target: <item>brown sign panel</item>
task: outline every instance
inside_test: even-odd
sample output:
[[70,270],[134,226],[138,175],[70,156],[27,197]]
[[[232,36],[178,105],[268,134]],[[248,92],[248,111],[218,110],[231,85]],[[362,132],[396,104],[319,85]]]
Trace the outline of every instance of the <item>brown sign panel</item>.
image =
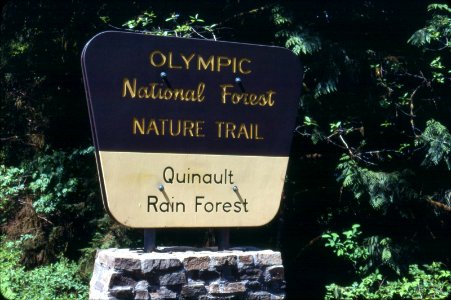
[[175,227],[212,227],[257,226],[269,222],[278,211],[298,105],[301,79],[301,68],[298,58],[284,48],[203,40],[153,36],[144,34],[120,32],[102,32],[87,42],[82,55],[82,65],[104,204],[111,216],[126,226],[148,228]]

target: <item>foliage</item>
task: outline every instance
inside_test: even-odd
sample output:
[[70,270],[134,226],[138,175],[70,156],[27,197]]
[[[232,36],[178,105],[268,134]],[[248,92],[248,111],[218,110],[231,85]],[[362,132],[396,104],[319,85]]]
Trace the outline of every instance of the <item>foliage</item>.
[[31,236],[22,236],[22,238],[16,241],[7,241],[5,237],[1,237],[0,256],[0,291],[2,295],[8,299],[86,299],[88,295],[88,291],[87,287],[80,279],[77,273],[79,268],[76,263],[70,261],[66,258],[62,257],[55,263],[43,266],[30,270],[26,270],[20,263],[20,258],[22,254],[20,249],[24,241]]
[[[427,0],[410,2],[407,10],[405,3],[397,1],[275,1],[159,1],[107,2],[99,0],[62,2],[46,0],[13,0],[1,5],[0,24],[0,231],[11,240],[33,234],[21,244],[22,253],[12,255],[27,269],[62,261],[62,255],[80,263],[80,273],[86,285],[96,248],[139,246],[143,237],[139,230],[126,229],[108,218],[102,210],[91,145],[88,116],[81,77],[79,57],[85,43],[97,32],[114,29],[172,36],[216,39],[287,47],[300,57],[304,70],[296,130],[280,212],[271,224],[259,229],[238,229],[232,233],[232,242],[240,238],[248,243],[280,247],[284,256],[288,296],[294,298],[317,298],[324,294],[324,285],[334,282],[337,288],[329,289],[328,296],[335,292],[381,296],[393,292],[393,297],[418,298],[415,280],[423,279],[439,288],[447,274],[437,275],[451,264],[449,239],[451,202],[450,141],[450,7],[445,2],[432,4]],[[165,230],[157,237],[171,243],[180,240],[178,231]],[[341,255],[338,259],[319,242],[322,232],[326,232],[329,245]],[[339,234],[342,228],[359,222],[367,235],[363,236],[358,226]],[[271,232],[272,239],[256,233]]]
[[[91,219],[101,212],[99,201],[95,200],[98,195],[95,191],[98,184],[97,179],[86,175],[94,172],[93,146],[85,149],[76,149],[68,153],[64,151],[50,151],[36,154],[32,161],[25,160],[17,167],[9,167],[2,165],[0,169],[0,204],[2,208],[0,214],[5,231],[9,238],[14,239],[24,234],[33,234],[32,238],[22,245],[25,254],[22,262],[30,266],[53,261],[62,251],[66,251],[68,245],[82,239],[86,234],[84,230],[90,226]],[[76,228],[72,227],[74,223],[79,223]]]
[[286,48],[291,49],[296,55],[305,54],[303,55],[311,54],[315,53],[321,49],[321,43],[319,37],[315,35],[310,34],[308,30],[301,26],[296,27],[292,28],[294,22],[293,17],[289,15],[283,7],[279,5],[275,5],[271,10],[272,20],[277,27],[280,28],[275,34],[276,38],[285,40],[284,44]]
[[422,268],[415,264],[409,266],[409,271],[407,275],[395,281],[387,281],[379,271],[377,270],[366,276],[359,282],[355,282],[348,286],[343,287],[336,284],[331,284],[326,287],[327,291],[325,299],[447,299],[451,293],[451,272],[445,268],[441,263],[434,262],[428,265],[423,265]]
[[446,4],[433,3],[433,4],[428,5],[427,10],[433,14],[431,19],[427,22],[426,26],[418,30],[409,38],[408,42],[414,45],[419,46],[431,46],[440,50],[443,50],[451,47],[451,40],[450,42],[451,34],[451,8]]
[[49,154],[45,153],[40,153],[31,161],[24,161],[19,168],[0,165],[0,189],[2,213],[0,216],[5,220],[7,213],[7,208],[17,206],[17,203],[24,203],[23,197],[33,197],[33,207],[37,213],[50,217],[70,207],[71,199],[76,191],[81,190],[84,184],[85,186],[89,183],[78,178],[83,166],[77,165],[84,156],[92,157],[93,151],[93,146],[82,150],[77,149],[68,154],[62,151],[51,151]]
[[[275,38],[280,41],[287,48],[291,50],[296,54],[304,58],[305,65],[304,67],[305,71],[308,75],[313,77],[313,81],[312,96],[316,99],[322,95],[326,95],[337,91],[338,72],[338,67],[330,58],[339,55],[333,49],[327,48],[323,49],[320,37],[315,33],[311,32],[307,26],[299,25],[291,14],[281,5],[274,5],[271,10],[271,18],[277,30],[275,34]],[[317,63],[317,59],[308,59],[315,54],[320,57],[324,56],[330,63],[326,65]],[[329,69],[325,73],[324,68]],[[304,80],[304,86],[308,81]]]
[[78,262],[79,268],[79,274],[87,283],[90,280],[94,266],[93,263],[98,249],[117,248],[139,248],[143,243],[141,232],[125,227],[113,221],[108,214],[104,213],[102,217],[96,220],[96,227],[93,231],[93,235],[86,247],[80,249],[81,255]]
[[405,201],[411,199],[415,194],[405,177],[409,174],[409,170],[391,172],[373,171],[363,167],[359,167],[355,160],[351,159],[349,155],[345,154],[340,158],[340,162],[337,166],[337,170],[340,172],[337,180],[341,182],[344,188],[349,188],[357,201],[365,194],[369,196],[369,202],[374,209],[381,210],[386,210],[388,206],[401,199]]
[[354,224],[351,229],[343,232],[343,238],[340,238],[340,235],[334,232],[323,234],[322,237],[323,239],[327,239],[326,247],[332,248],[334,253],[339,257],[342,256],[351,261],[354,267],[358,273],[364,273],[366,269],[364,266],[359,266],[359,263],[363,262],[367,259],[369,255],[369,250],[365,247],[361,246],[357,243],[357,239],[362,233],[359,228],[361,226],[358,224]]
[[[419,218],[437,228],[436,223],[447,224],[447,213],[451,210],[447,196],[449,188],[445,178],[450,178],[450,158],[449,107],[445,104],[450,80],[449,57],[449,46],[451,21],[447,4],[430,4],[427,10],[433,14],[424,27],[417,31],[408,39],[408,43],[421,48],[420,59],[416,62],[406,56],[385,54],[380,54],[372,50],[366,50],[368,67],[373,71],[371,93],[366,98],[362,98],[364,105],[360,107],[377,113],[376,117],[365,117],[365,110],[355,111],[350,105],[344,117],[329,121],[328,131],[318,116],[309,114],[297,131],[304,137],[309,137],[313,143],[324,142],[333,145],[342,152],[336,167],[336,177],[342,188],[340,195],[341,207],[336,216],[343,214],[347,211],[363,213],[368,217],[385,226],[398,226],[402,219],[415,220]],[[400,255],[410,256],[420,249],[432,249],[428,244],[420,245],[418,233],[422,231],[417,226],[414,232],[405,229],[416,246],[411,248],[406,240],[386,230],[383,234],[373,235],[358,243],[356,239],[360,231],[345,231],[345,237],[333,232],[323,235],[328,241],[325,247],[332,247],[336,255],[345,257],[351,262],[357,281],[348,286],[342,287],[335,283],[328,285],[326,299],[391,299],[399,297],[406,299],[445,299],[449,293],[449,273],[444,264],[436,263],[419,268],[415,259],[400,259]],[[431,256],[431,260],[448,260],[446,256]],[[402,278],[391,280],[401,275],[408,268],[409,274]],[[441,173],[442,178],[424,179]],[[442,169],[442,161],[447,166],[448,172]],[[380,129],[370,128],[378,123]],[[444,248],[447,238],[443,236]],[[447,225],[442,227],[446,232]]]
[[329,232],[322,235],[322,238],[326,240],[325,246],[331,248],[336,256],[345,258],[347,261],[351,262],[355,273],[360,276],[366,275],[372,270],[381,266],[385,266],[394,271],[399,275],[400,272],[397,260],[398,259],[397,250],[394,246],[391,239],[386,237],[382,238],[378,236],[372,236],[362,240],[361,235],[360,224],[354,224],[350,229],[345,231],[341,234],[334,232]]
[[163,21],[169,26],[166,28],[161,28],[155,20],[157,17],[153,11],[146,11],[141,15],[124,23],[122,26],[131,30],[138,30],[145,33],[163,36],[172,36],[188,38],[190,37],[207,38],[211,38],[216,40],[215,30],[216,24],[206,25],[204,20],[199,17],[199,14],[189,16],[187,20],[183,20],[178,13],[173,13]]
[[42,213],[48,215],[54,214],[57,209],[60,209],[61,204],[68,204],[68,196],[75,191],[79,183],[77,178],[68,176],[71,173],[65,170],[67,162],[78,158],[78,154],[87,154],[93,152],[93,148],[89,148],[81,151],[77,150],[69,155],[60,151],[55,151],[48,155],[40,156],[28,165],[31,171],[29,187],[36,199],[33,203],[33,206],[37,213]]
[[6,166],[0,164],[0,222],[2,223],[6,222],[7,216],[9,215],[11,207],[9,199],[18,195],[24,190],[25,186],[23,176],[24,170],[20,168],[14,167],[7,168]]
[[435,166],[439,165],[441,161],[445,162],[449,170],[451,170],[451,135],[446,127],[440,123],[432,119],[427,122],[425,130],[415,143],[420,146],[427,148],[427,152],[424,159],[422,164],[426,166]]
[[[351,262],[355,269],[356,274],[360,276],[360,281],[357,281],[348,286],[341,286],[333,283],[326,286],[327,293],[324,299],[395,299],[399,298],[406,299],[446,299],[451,293],[451,273],[442,263],[434,262],[421,268],[416,264],[410,265],[407,275],[395,280],[391,280],[380,271],[380,266],[384,263],[390,261],[392,257],[390,247],[385,247],[382,252],[382,263],[371,269],[367,265],[370,254],[369,247],[358,240],[362,234],[359,224],[354,224],[350,230],[344,231],[341,235],[334,232],[323,234],[322,238],[326,240],[325,247],[330,247],[337,256],[342,257]],[[382,239],[382,245],[388,246],[387,239]]]

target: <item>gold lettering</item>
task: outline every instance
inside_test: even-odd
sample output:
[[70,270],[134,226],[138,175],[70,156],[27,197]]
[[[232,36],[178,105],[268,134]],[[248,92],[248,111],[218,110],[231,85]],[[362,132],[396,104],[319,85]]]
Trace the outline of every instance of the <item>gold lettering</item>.
[[151,88],[151,98],[155,100],[156,98],[157,100],[157,96],[155,92],[155,89],[158,84],[159,83],[152,83],[150,84]]
[[195,123],[189,120],[184,120],[183,123],[183,136],[187,136],[187,134],[188,132],[191,137],[194,136],[193,131],[195,124]]
[[188,101],[194,101],[195,99],[195,94],[194,90],[187,90],[185,94],[185,100]]
[[230,122],[226,122],[226,129],[225,138],[228,138],[229,136],[229,132],[233,139],[234,138],[235,140],[235,133],[236,125],[234,123]]
[[201,138],[205,137],[204,130],[205,121],[197,120],[184,120],[162,119],[151,119],[139,118],[133,117],[132,122],[132,132],[135,136],[136,134],[145,135],[164,136],[168,135],[172,137],[180,136],[187,137],[192,137]]
[[173,94],[174,94],[174,98],[172,99],[177,100],[184,100],[183,89],[174,89]]
[[275,91],[269,90],[264,93],[260,94],[250,93],[244,93],[232,92],[227,89],[234,87],[234,85],[228,84],[220,85],[221,91],[221,104],[231,103],[235,105],[240,103],[247,106],[249,105],[252,106],[267,106],[271,107],[275,105],[275,100],[273,97],[276,93]]
[[150,134],[151,131],[154,131],[155,133],[155,135],[159,135],[159,133],[157,125],[155,119],[151,119],[149,123],[148,122],[148,126],[147,129],[146,134]]
[[224,104],[226,104],[226,97],[231,95],[231,93],[229,92],[227,92],[227,88],[231,88],[234,86],[230,84],[224,84],[219,86],[222,88],[221,98],[221,102]]
[[258,140],[263,140],[264,138],[259,136],[259,132],[258,128],[259,130],[258,124],[254,124],[255,130],[255,139]]
[[[152,66],[157,67],[162,67],[166,62],[166,56],[160,51],[156,50],[152,52],[151,51],[150,58],[150,62]],[[160,57],[159,62],[160,63],[155,62],[155,55],[157,55]]]
[[123,81],[122,97],[126,97],[127,93],[127,90],[129,93],[131,98],[135,98],[136,96],[136,79],[133,79],[133,87],[132,87],[128,78],[124,78]]
[[217,124],[218,132],[218,138],[221,138],[222,137],[221,133],[222,135],[222,125],[225,123],[223,122],[216,121],[215,123]]
[[258,96],[256,94],[252,94],[249,96],[250,104],[251,105],[253,106],[258,104]]
[[274,102],[274,99],[272,99],[272,95],[275,95],[276,93],[275,91],[269,90],[268,92],[267,90],[268,100],[268,104],[271,108],[275,103]]
[[235,139],[258,140],[263,140],[264,138],[259,135],[259,123],[240,123],[239,125],[232,122],[222,122],[216,121],[217,129],[217,137],[219,138],[230,139],[228,138]]
[[147,87],[140,87],[138,90],[138,98],[146,98],[147,94]]
[[[246,127],[245,123],[241,123],[239,127],[237,136],[238,140],[244,133],[245,138],[248,139],[249,139],[249,137]],[[250,127],[251,131],[251,140],[252,138],[252,126]]]
[[165,134],[165,125],[167,121],[168,123],[168,119],[159,119],[159,120],[161,124],[161,135],[164,136]]
[[169,63],[169,68],[174,69],[182,69],[182,66],[174,65],[173,62],[173,53],[171,52],[168,53]]
[[181,57],[185,64],[185,69],[188,70],[189,70],[190,61],[192,60],[195,55],[193,52],[189,57],[185,57],[182,53],[181,56]]
[[232,102],[233,104],[237,104],[242,100],[243,96],[243,94],[233,93],[232,96]]
[[163,92],[162,88],[159,88],[157,92],[157,99],[159,99],[163,100],[164,98]]
[[169,125],[170,129],[170,135],[172,136],[176,136],[180,135],[181,129],[181,122],[179,119],[177,122],[178,128],[177,126],[177,131],[178,132],[174,133],[173,128],[173,120],[168,120],[170,121]]
[[238,69],[240,73],[245,74],[250,74],[252,71],[249,69],[245,70],[243,67],[243,62],[247,62],[249,65],[251,62],[251,60],[246,58],[244,58],[240,60],[238,64]]
[[134,78],[132,83],[128,78],[124,78],[122,86],[122,97],[138,98],[143,99],[143,98],[157,100],[175,100],[197,102],[201,103],[205,101],[205,94],[206,84],[203,82],[199,82],[197,86],[193,89],[175,88],[164,87],[164,85],[160,83],[151,82],[146,86],[137,86],[137,80]]
[[144,134],[145,121],[144,117],[143,119],[142,117],[140,122],[137,118],[133,118],[133,134],[135,134],[137,133],[137,129],[139,130],[140,134]]
[[200,71],[202,66],[203,70],[207,70],[209,65],[210,65],[210,71],[214,72],[214,56],[210,56],[207,61],[206,63],[204,59],[202,56],[198,56],[197,69],[199,71]]
[[196,124],[195,129],[196,127],[195,133],[196,137],[205,137],[205,134],[202,133],[203,129],[203,126],[205,122],[203,121],[196,121]]
[[172,99],[173,95],[173,91],[171,89],[167,88],[166,88],[164,92],[164,100],[168,100]]
[[[229,67],[232,73],[250,74],[252,71],[250,67],[252,60],[248,58],[242,58],[211,55],[207,58],[195,53],[186,54],[182,53],[174,53],[171,51],[165,53],[159,50],[154,50],[149,55],[149,60],[151,65],[158,68],[166,66],[170,69],[180,69],[191,70],[191,62],[197,59],[197,71],[203,71],[220,72]],[[196,67],[195,63],[193,63],[193,68]]]
[[205,88],[205,83],[201,82],[198,84],[197,93],[197,101],[199,102],[203,102],[205,100],[205,96],[203,95]]
[[[219,72],[221,72],[221,67],[227,67],[231,65],[231,61],[230,58],[222,56],[218,56],[217,59],[217,67],[216,71]],[[224,64],[223,61],[223,60],[225,60]]]

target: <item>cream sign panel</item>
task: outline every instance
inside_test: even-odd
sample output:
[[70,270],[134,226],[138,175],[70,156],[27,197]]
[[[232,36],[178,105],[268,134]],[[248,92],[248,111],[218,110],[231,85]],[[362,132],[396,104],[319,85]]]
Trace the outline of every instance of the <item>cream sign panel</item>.
[[97,35],[87,43],[82,55],[82,66],[104,205],[111,216],[126,226],[148,228],[177,227],[212,227],[257,226],[267,223],[275,216],[279,208],[297,110],[301,78],[301,67],[297,57],[284,48],[201,40],[161,37],[135,33],[105,32]]

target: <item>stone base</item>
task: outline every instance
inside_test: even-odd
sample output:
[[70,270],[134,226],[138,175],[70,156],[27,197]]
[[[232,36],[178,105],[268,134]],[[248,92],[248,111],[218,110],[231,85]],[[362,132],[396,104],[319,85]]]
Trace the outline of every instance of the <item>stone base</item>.
[[245,250],[211,251],[204,250],[198,251],[189,250],[182,252],[174,248],[159,248],[157,252],[147,253],[138,250],[122,249],[113,249],[99,250],[96,258],[93,275],[90,284],[89,299],[202,299],[206,300],[223,299],[246,299],[261,300],[284,299],[285,295],[284,269],[280,253],[269,250]]

